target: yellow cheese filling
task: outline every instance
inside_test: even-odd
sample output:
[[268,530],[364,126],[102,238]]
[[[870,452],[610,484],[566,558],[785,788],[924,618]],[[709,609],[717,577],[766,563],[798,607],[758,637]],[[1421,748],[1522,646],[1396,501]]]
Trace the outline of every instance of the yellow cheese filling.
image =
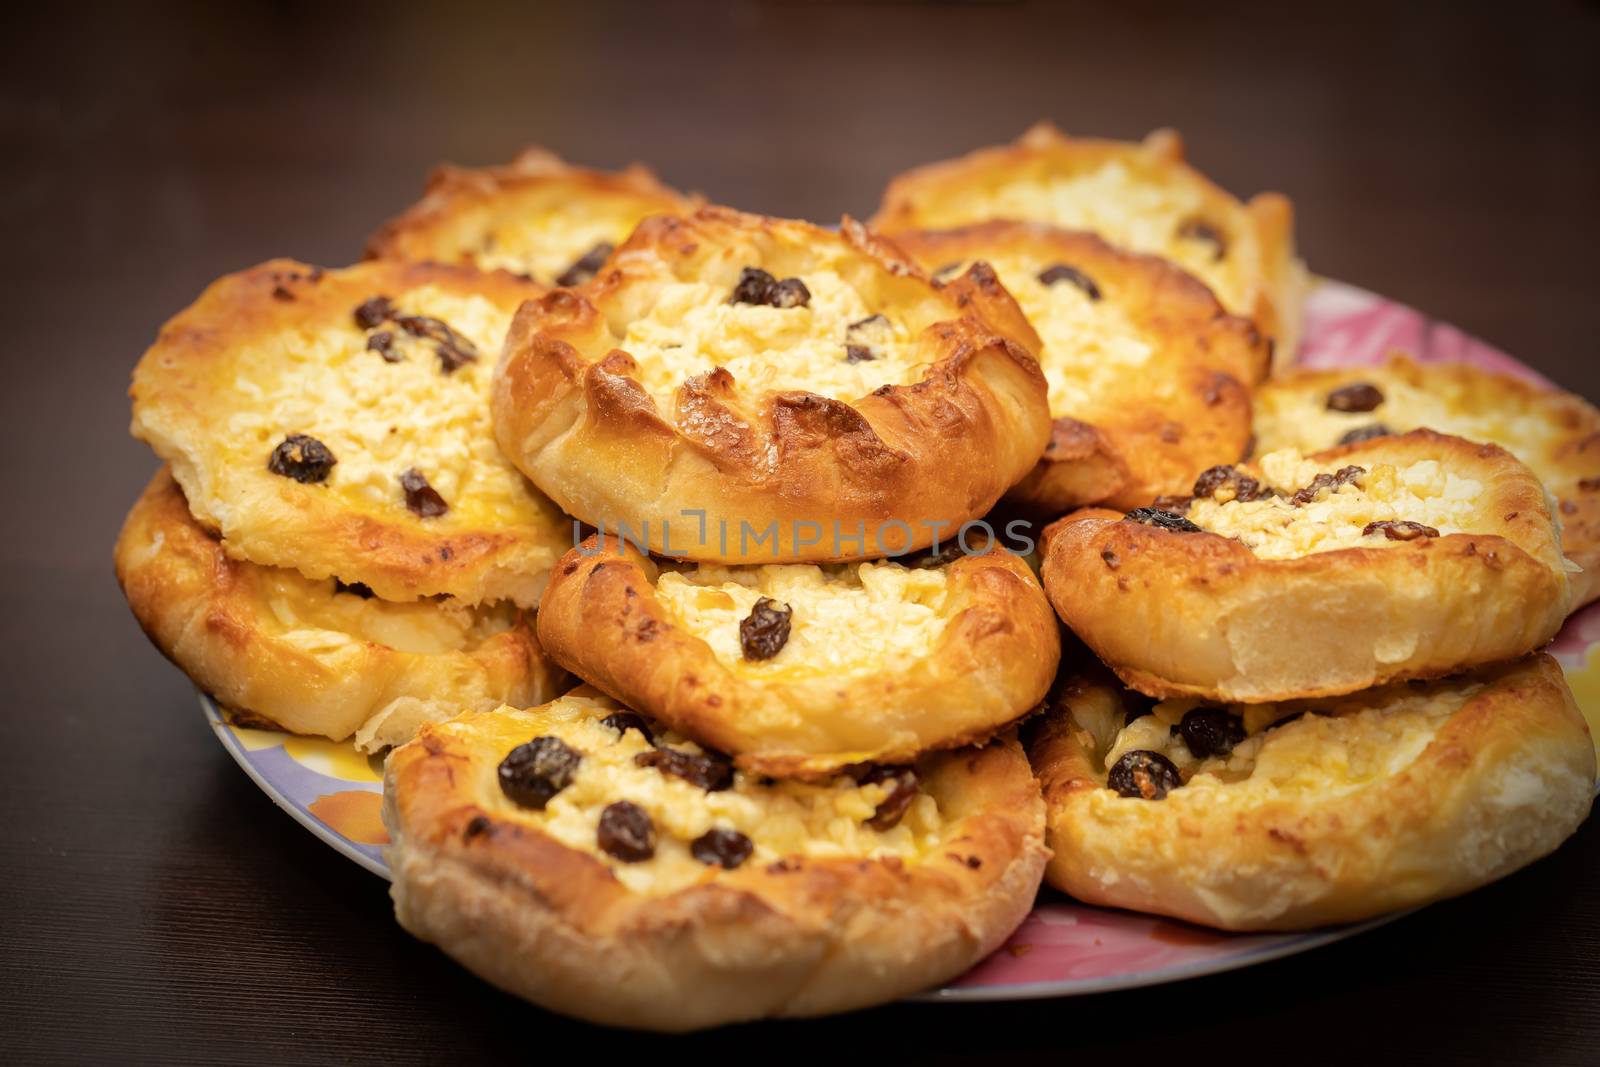
[[[1297,388],[1267,388],[1258,397],[1254,426],[1261,450],[1292,448],[1311,453],[1336,446],[1347,433],[1380,423],[1396,434],[1424,428],[1506,448],[1535,472],[1547,485],[1557,486],[1567,477],[1553,461],[1556,451],[1571,430],[1520,391],[1505,390],[1488,397],[1477,396],[1449,377],[1425,378],[1421,387],[1374,368],[1370,373],[1352,376],[1348,381],[1313,392]],[[1369,412],[1342,412],[1327,409],[1327,394],[1341,386],[1361,382],[1374,384],[1383,395],[1383,402]]]
[[[1261,255],[1252,234],[1230,231],[1224,220],[1207,211],[1208,202],[1202,187],[1192,182],[1157,181],[1115,158],[1094,167],[1071,172],[1025,171],[985,189],[974,189],[927,205],[922,211],[924,228],[947,228],[993,218],[1035,221],[1096,233],[1116,246],[1165,257],[1204,281],[1228,309],[1242,311],[1251,298],[1251,279]],[[1227,244],[1220,260],[1214,243],[1179,235],[1185,224],[1198,219],[1222,231]]]
[[[722,367],[732,375],[737,386],[747,392],[802,390],[849,402],[885,385],[903,385],[919,381],[926,369],[918,360],[912,330],[902,318],[871,305],[865,296],[833,269],[815,269],[798,275],[810,293],[809,305],[785,308],[729,302],[732,286],[701,281],[674,281],[663,284],[646,313],[629,321],[615,344],[638,361],[640,383],[670,411],[671,398],[686,379]],[[849,345],[863,343],[873,358],[851,361]],[[884,320],[850,328],[881,314]]]
[[[391,321],[364,331],[353,320],[354,305],[334,322],[316,322],[301,330],[283,329],[236,351],[225,369],[235,409],[210,447],[227,448],[230,461],[246,469],[264,469],[272,452],[289,434],[307,434],[324,443],[338,460],[319,487],[339,497],[351,508],[392,519],[410,515],[399,476],[415,467],[450,508],[443,516],[414,520],[442,527],[535,521],[552,510],[500,453],[493,438],[488,396],[495,360],[512,313],[481,297],[455,295],[430,286],[407,291],[369,294],[390,296],[399,313],[437,318],[474,343],[479,358],[444,374],[434,341],[408,335]],[[391,332],[399,362],[389,362],[366,347],[370,334]]]
[[591,191],[575,191],[558,186],[515,197],[485,213],[475,246],[464,250],[481,269],[501,269],[528,275],[542,284],[552,285],[580,259],[601,243],[619,246],[643,217],[671,210],[666,204],[624,195],[608,195]]
[[354,644],[375,643],[404,652],[434,655],[470,651],[494,635],[512,628],[517,611],[509,602],[470,606],[446,597],[400,603],[362,597],[352,592],[337,591],[333,580],[314,581],[282,568],[255,568],[258,600],[257,625],[272,630],[277,638],[309,651],[330,650]]
[[[1040,337],[1043,346],[1038,359],[1047,381],[1049,410],[1052,418],[1070,417],[1093,423],[1108,401],[1129,386],[1129,376],[1138,375],[1155,351],[1140,328],[1117,303],[1103,295],[1098,301],[1073,282],[1062,280],[1052,285],[1042,282],[1038,276],[1055,261],[984,252],[978,257],[991,264]],[[1167,392],[1167,380],[1140,382],[1149,391]],[[971,262],[963,262],[949,276],[965,270]],[[1085,271],[1092,281],[1094,272]]]
[[[493,724],[495,761],[479,768],[492,811],[532,825],[567,846],[602,859],[625,886],[637,892],[665,893],[711,878],[721,870],[694,859],[689,844],[713,828],[734,830],[750,838],[754,849],[744,865],[766,865],[791,856],[811,859],[896,857],[913,862],[939,847],[948,827],[933,796],[920,791],[896,827],[880,832],[865,824],[894,789],[891,783],[860,785],[846,776],[822,783],[764,780],[736,770],[732,788],[712,792],[653,767],[636,766],[635,757],[653,747],[634,729],[621,733],[601,722],[621,707],[607,699],[569,695],[541,708],[519,713],[508,708],[477,722]],[[570,784],[549,800],[543,812],[520,807],[503,794],[496,778],[498,762],[515,746],[539,736],[556,736],[583,757]],[[656,841],[653,858],[635,863],[621,862],[598,848],[597,835],[601,811],[618,800],[643,807],[654,825]],[[691,742],[652,723],[657,744],[692,753],[703,751]]]
[[[729,669],[757,679],[803,676],[849,676],[904,669],[907,664],[932,654],[952,614],[948,579],[945,570],[871,562],[839,565],[770,565],[739,567],[708,565],[660,574],[655,593],[680,628],[706,642],[721,664]],[[743,656],[738,628],[762,596],[791,608],[789,639],[771,659],[749,660]]]
[[1250,501],[1199,497],[1190,502],[1186,517],[1204,530],[1241,541],[1262,559],[1285,559],[1349,547],[1382,547],[1405,543],[1389,539],[1381,529],[1365,535],[1364,531],[1371,523],[1388,521],[1421,523],[1445,534],[1471,531],[1480,518],[1477,501],[1485,489],[1479,481],[1457,475],[1432,459],[1400,466],[1356,460],[1313,463],[1291,448],[1266,455],[1259,462],[1266,486],[1291,494],[1310,485],[1318,474],[1331,473],[1351,464],[1367,467],[1365,473],[1346,485],[1322,490],[1311,502],[1297,506],[1285,495]]
[[[1186,713],[1201,703],[1191,697],[1159,702],[1150,713],[1125,724],[1107,719],[1105,710],[1074,707],[1075,719],[1094,736],[1104,752],[1102,766],[1109,769],[1129,751],[1153,751],[1167,758],[1180,771],[1184,791],[1222,789],[1243,784],[1254,790],[1332,797],[1398,775],[1414,762],[1452,715],[1484,689],[1481,683],[1462,684],[1458,682],[1424,688],[1397,686],[1344,698],[1258,705],[1232,705],[1227,710],[1241,718],[1246,735],[1227,755],[1195,757],[1178,729]],[[1121,706],[1113,700],[1108,706],[1121,716]],[[1298,712],[1302,717],[1283,723]]]

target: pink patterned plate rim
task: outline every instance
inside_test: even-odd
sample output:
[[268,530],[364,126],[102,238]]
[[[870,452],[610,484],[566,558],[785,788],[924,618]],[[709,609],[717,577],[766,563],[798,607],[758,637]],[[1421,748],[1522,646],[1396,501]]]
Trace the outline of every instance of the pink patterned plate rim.
[[[1005,944],[958,980],[912,999],[938,1002],[1016,1000],[1077,995],[1153,985],[1254,965],[1342,940],[1403,916],[1399,912],[1358,924],[1302,933],[1229,935],[1157,917],[1081,905],[1046,889],[1030,915]],[[294,819],[340,853],[381,877],[390,877],[381,849],[387,840],[381,824],[381,768],[349,745],[235,725],[204,693],[200,702],[221,743],[253,781]],[[1403,305],[1343,283],[1320,279],[1309,295],[1299,364],[1318,367],[1379,364],[1397,349],[1423,362],[1461,361],[1546,384],[1543,378],[1503,353]],[[1600,716],[1600,604],[1573,616],[1551,647],[1592,725]]]

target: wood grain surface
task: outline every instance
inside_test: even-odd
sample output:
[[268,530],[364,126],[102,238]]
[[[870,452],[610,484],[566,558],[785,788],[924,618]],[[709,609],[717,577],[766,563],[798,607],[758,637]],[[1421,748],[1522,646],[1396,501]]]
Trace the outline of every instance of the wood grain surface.
[[[1600,396],[1593,267],[1600,230],[1600,14],[1592,4],[1228,5],[812,4],[788,3],[517,6],[283,3],[18,7],[7,12],[0,110],[6,520],[0,648],[9,699],[0,724],[0,1054],[7,1062],[384,1062],[566,1059],[662,1045],[662,1039],[588,1031],[494,992],[394,926],[383,883],[335,855],[275,809],[214,742],[185,680],[149,647],[122,605],[108,561],[117,525],[155,463],[126,433],[128,372],[161,323],[218,274],[279,254],[331,265],[355,259],[368,230],[411,200],[434,162],[492,163],[530,141],[603,166],[645,159],[670,181],[740,207],[824,219],[871,212],[883,182],[902,167],[1011,137],[1040,116],[1077,132],[1133,137],[1164,123],[1184,130],[1197,164],[1240,194],[1278,187],[1297,203],[1301,247],[1314,268],[1408,302],[1501,346],[1569,387]],[[679,1052],[711,1058],[991,1058],[1140,1065],[1184,1062],[1198,1053],[1292,1062],[1593,1063],[1600,1059],[1600,828],[1591,823],[1555,856],[1495,886],[1313,954],[1173,986],[1072,1000],[987,1006],[903,1005],[812,1023],[742,1027],[673,1042]]]

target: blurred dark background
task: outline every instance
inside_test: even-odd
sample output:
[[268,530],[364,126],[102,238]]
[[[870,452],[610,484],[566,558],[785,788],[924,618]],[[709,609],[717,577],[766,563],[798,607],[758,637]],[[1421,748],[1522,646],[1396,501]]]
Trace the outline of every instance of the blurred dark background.
[[[185,681],[148,647],[123,607],[108,566],[117,523],[155,463],[126,433],[126,376],[160,324],[218,274],[279,254],[335,266],[356,258],[369,230],[414,199],[434,162],[497,163],[530,142],[598,166],[646,160],[670,182],[742,208],[822,219],[872,211],[882,184],[900,168],[1012,137],[1042,116],[1073,132],[1133,138],[1160,124],[1181,128],[1200,167],[1239,195],[1276,187],[1296,201],[1300,247],[1313,268],[1410,303],[1506,349],[1567,386],[1600,397],[1592,266],[1600,239],[1600,13],[1593,4],[1008,4],[788,3],[487,5],[272,3],[12,7],[0,38],[0,216],[3,220],[5,531],[0,659],[11,687],[0,730],[0,1008],[9,1057],[87,1062],[531,1055],[564,1026],[484,988],[393,927],[382,886],[294,826],[238,772],[209,735]],[[1269,1048],[1298,1060],[1407,1057],[1425,1062],[1594,1061],[1600,1036],[1600,834],[1591,825],[1555,857],[1493,888],[1325,951],[1222,978],[1079,1001],[987,1008],[903,1007],[761,1035],[740,1029],[707,1039],[722,1054],[775,1045],[892,1052],[1171,1058],[1201,1047]]]

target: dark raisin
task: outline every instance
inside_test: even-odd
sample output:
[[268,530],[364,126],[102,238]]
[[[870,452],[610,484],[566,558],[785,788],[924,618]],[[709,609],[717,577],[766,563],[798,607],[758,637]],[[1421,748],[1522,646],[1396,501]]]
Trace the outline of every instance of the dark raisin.
[[1124,516],[1124,520],[1173,531],[1188,533],[1202,532],[1200,527],[1185,517],[1174,512],[1159,508],[1144,507],[1131,510]]
[[400,362],[404,359],[403,354],[395,348],[395,338],[392,331],[383,330],[375,332],[368,337],[366,346],[367,350],[376,352],[387,362],[395,363]]
[[293,292],[283,285],[275,285],[271,293],[272,297],[276,300],[284,302],[291,302],[295,300]]
[[1357,443],[1385,436],[1392,435],[1394,431],[1381,422],[1376,422],[1371,424],[1355,428],[1345,433],[1338,441],[1339,446]]
[[1439,531],[1433,527],[1412,521],[1382,520],[1367,524],[1363,529],[1363,536],[1371,536],[1381,531],[1387,539],[1394,541],[1410,541],[1422,538],[1432,538],[1440,536]]
[[1138,693],[1130,691],[1125,695],[1124,701],[1126,708],[1124,718],[1124,726],[1131,724],[1144,716],[1152,714],[1157,700]]
[[1225,235],[1209,222],[1199,219],[1190,219],[1181,224],[1177,232],[1179,237],[1208,243],[1213,246],[1213,261],[1220,262],[1226,254],[1228,245]]
[[629,801],[619,801],[609,805],[601,812],[597,832],[597,843],[599,848],[616,859],[629,863],[645,861],[653,857],[655,850],[655,829],[652,821],[644,809]]
[[1373,411],[1385,401],[1384,394],[1374,385],[1364,382],[1357,382],[1334,390],[1327,395],[1326,404],[1327,410],[1350,413],[1361,413]]
[[325,481],[333,466],[337,465],[337,459],[323,443],[307,434],[288,434],[271,454],[267,466],[272,473],[292,479],[303,484],[319,483]]
[[918,569],[932,569],[946,566],[965,555],[957,537],[950,540],[940,543],[933,549],[906,560],[905,565]]
[[811,297],[809,290],[799,278],[788,278],[780,281],[768,272],[756,267],[744,267],[728,302],[786,308],[809,305]]
[[1222,465],[1209,468],[1198,477],[1193,487],[1193,496],[1217,498],[1219,490],[1228,489],[1232,494],[1223,498],[1244,501],[1256,500],[1265,495],[1270,495],[1270,491],[1264,494],[1260,484],[1256,479],[1240,472],[1233,466]]
[[571,265],[555,279],[558,286],[574,286],[592,279],[614,251],[614,245],[609,242],[599,242]]
[[379,325],[394,315],[395,310],[389,297],[379,295],[371,298],[359,305],[354,312],[355,323],[362,329],[371,329]]
[[1146,750],[1133,750],[1124,754],[1109,771],[1107,786],[1123,797],[1157,800],[1164,798],[1168,792],[1182,785],[1181,776],[1173,763],[1160,753]]
[[498,766],[499,783],[504,794],[518,805],[541,811],[550,800],[570,784],[582,760],[582,755],[555,736],[540,736],[512,749]]
[[877,806],[873,815],[867,820],[866,825],[878,831],[886,831],[898,825],[917,794],[919,784],[914,768],[874,765],[858,776],[857,781],[862,785],[892,783],[892,790]]
[[941,266],[934,271],[931,277],[934,282],[941,284],[948,281],[959,273],[963,265],[963,261],[955,261]]
[[619,711],[606,716],[602,721],[602,725],[612,729],[623,735],[630,729],[635,730],[641,734],[647,742],[653,743],[654,738],[652,732],[642,716],[630,711]]
[[739,633],[743,657],[748,660],[763,660],[770,659],[781,651],[790,636],[792,608],[766,597],[761,597],[756,602],[750,614],[740,622]]
[[1365,474],[1367,470],[1359,466],[1349,465],[1333,473],[1320,473],[1314,477],[1311,483],[1292,494],[1291,503],[1295,506],[1302,506],[1313,502],[1321,491],[1325,489],[1335,491]]
[[847,333],[863,333],[884,334],[888,332],[889,322],[883,314],[874,314],[848,324]]
[[447,374],[452,373],[464,364],[475,361],[479,358],[477,350],[470,340],[458,333],[441,320],[432,317],[413,315],[398,315],[393,318],[397,326],[413,336],[434,341],[443,372]]
[[346,583],[335,578],[334,592],[353,595],[363,599],[371,599],[375,595],[372,589],[364,583]]
[[1303,710],[1300,710],[1275,720],[1266,726],[1265,730],[1270,731],[1289,724],[1302,718],[1307,713]]
[[636,766],[654,767],[665,773],[681,778],[709,793],[729,789],[733,782],[733,765],[727,756],[711,751],[698,754],[663,747],[635,755]]
[[806,285],[798,278],[791,277],[779,281],[772,287],[768,303],[774,307],[783,309],[809,306],[811,295]]
[[869,346],[854,344],[845,344],[845,359],[847,363],[852,364],[875,360],[876,356]]
[[753,842],[746,835],[731,829],[713,828],[690,843],[691,856],[703,864],[721,867],[728,870],[736,869],[744,863],[753,852]]
[[1092,301],[1100,301],[1102,294],[1096,283],[1086,274],[1077,268],[1063,264],[1055,264],[1038,273],[1038,281],[1047,286],[1053,286],[1060,282],[1067,282],[1078,288]]
[[422,473],[416,468],[411,468],[401,474],[399,480],[404,493],[406,507],[421,518],[432,518],[445,514],[449,509],[448,505],[436,490],[431,487]]
[[1199,706],[1185,713],[1180,724],[1180,733],[1190,753],[1198,759],[1225,756],[1232,752],[1233,748],[1245,739],[1246,734],[1242,718],[1219,707]]
[[729,303],[763,305],[768,304],[772,288],[776,283],[776,279],[769,273],[757,267],[744,267],[741,272],[740,278],[732,292]]

